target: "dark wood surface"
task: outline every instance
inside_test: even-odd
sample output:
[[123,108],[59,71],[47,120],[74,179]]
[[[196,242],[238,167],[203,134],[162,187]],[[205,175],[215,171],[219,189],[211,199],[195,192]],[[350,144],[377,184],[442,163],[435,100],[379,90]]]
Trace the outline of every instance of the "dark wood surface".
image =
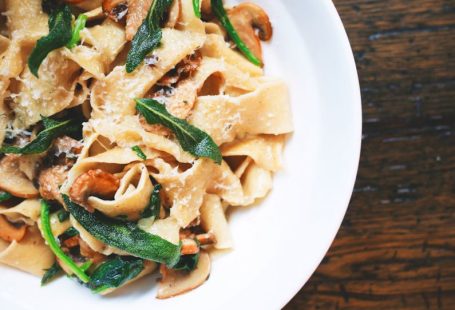
[[363,100],[364,134],[359,173],[350,207],[335,241],[322,263],[310,280],[285,309],[455,309],[455,0],[334,0],[335,4],[343,20],[352,44],[359,72]]

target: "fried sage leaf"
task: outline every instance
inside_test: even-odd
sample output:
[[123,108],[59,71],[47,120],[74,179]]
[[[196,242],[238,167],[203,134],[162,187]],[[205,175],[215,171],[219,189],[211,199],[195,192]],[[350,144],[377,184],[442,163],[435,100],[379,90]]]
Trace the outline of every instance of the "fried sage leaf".
[[39,133],[35,139],[23,147],[11,146],[4,146],[0,149],[0,153],[17,154],[22,154],[27,155],[32,154],[36,154],[44,152],[50,147],[54,139],[64,134],[68,134],[76,132],[80,129],[80,124],[74,121],[70,120],[60,121],[45,117],[42,117],[42,121],[44,126],[44,130]]
[[49,34],[39,39],[28,60],[28,65],[32,74],[38,77],[38,71],[41,64],[50,52],[59,48],[63,47],[71,40],[72,34],[72,25],[71,27],[72,16],[70,8],[68,5],[60,5],[54,8],[49,4],[50,13],[48,22],[49,28]]
[[62,268],[60,266],[57,262],[53,262],[55,263],[48,269],[46,271],[41,280],[41,284],[42,286],[48,283],[53,279],[59,274],[62,272]]
[[147,158],[147,157],[139,146],[135,146],[131,148],[133,149],[132,150],[137,154],[137,156],[143,160],[146,160]]
[[149,124],[160,124],[168,128],[173,131],[183,149],[184,150],[197,157],[203,157],[212,159],[216,164],[221,164],[222,160],[222,156],[218,147],[211,137],[207,133],[191,125],[184,120],[173,116],[166,110],[165,106],[153,99],[146,98],[144,99],[136,99],[136,108],[141,115],[143,115]]
[[4,191],[0,191],[0,203],[3,202],[4,202],[12,198],[13,196],[9,193]]
[[162,38],[162,32],[161,25],[164,21],[165,15],[173,1],[174,0],[154,0],[146,17],[137,32],[132,41],[132,46],[128,54],[126,64],[126,71],[129,73],[133,72],[142,62],[149,53],[159,46]]
[[218,19],[240,51],[242,52],[249,61],[258,66],[262,66],[261,60],[257,58],[242,40],[233,26],[223,6],[223,0],[211,0],[211,4],[212,10],[217,19]]
[[148,205],[144,210],[141,215],[141,218],[149,218],[153,216],[155,219],[159,217],[160,212],[161,202],[160,195],[160,191],[162,187],[160,184],[155,185],[155,186],[150,198],[150,201]]
[[175,270],[180,270],[190,272],[194,270],[197,266],[199,259],[200,255],[200,251],[196,254],[186,255],[182,255],[179,261],[172,269]]
[[90,213],[80,206],[71,201],[68,196],[63,195],[64,202],[68,210],[75,219],[92,235],[97,239],[108,245],[122,250],[134,256],[164,264],[170,267],[174,266],[179,261],[180,255],[180,245],[176,245],[156,235],[150,234],[142,230],[134,223],[130,222],[126,223],[121,221],[110,218],[97,211]]
[[91,276],[89,286],[91,290],[97,293],[101,293],[107,289],[120,287],[128,281],[138,276],[144,270],[144,263],[143,259],[134,257],[127,257],[117,256],[108,260],[97,267]]

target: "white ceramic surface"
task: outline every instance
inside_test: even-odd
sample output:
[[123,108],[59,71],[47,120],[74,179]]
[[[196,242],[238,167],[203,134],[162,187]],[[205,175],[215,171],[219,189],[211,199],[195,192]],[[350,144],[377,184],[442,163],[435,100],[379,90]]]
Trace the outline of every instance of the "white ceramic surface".
[[0,267],[0,303],[2,309],[63,309],[68,310],[79,309],[138,309],[278,309],[285,305],[305,283],[317,267],[333,240],[345,213],[355,181],[360,150],[361,132],[361,104],[357,74],[349,42],[340,19],[330,0],[253,0],[265,8],[270,15],[274,24],[275,34],[272,42],[266,48],[265,55],[267,74],[280,76],[288,81],[292,98],[292,105],[296,130],[285,151],[285,169],[276,175],[274,191],[264,201],[253,207],[232,212],[230,222],[236,246],[235,251],[214,256],[212,275],[206,284],[186,295],[163,301],[155,299],[156,278],[147,278],[109,297],[99,297],[70,280],[63,278],[43,288],[39,284],[39,279],[5,267]]

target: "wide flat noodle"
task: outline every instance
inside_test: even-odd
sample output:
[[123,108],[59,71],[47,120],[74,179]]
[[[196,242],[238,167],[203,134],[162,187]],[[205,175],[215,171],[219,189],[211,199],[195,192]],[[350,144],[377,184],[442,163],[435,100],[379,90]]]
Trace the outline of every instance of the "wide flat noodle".
[[224,157],[229,156],[248,156],[252,158],[259,167],[275,172],[281,169],[282,164],[281,155],[283,150],[285,139],[285,135],[280,135],[276,136],[272,135],[260,135],[258,136],[248,137],[244,139],[231,142],[222,146],[221,150]]
[[48,18],[47,14],[43,13],[41,9],[41,0],[29,0],[25,1],[11,0],[6,0],[6,10],[5,14],[7,17],[7,26],[12,39],[21,43],[21,45],[25,45],[30,47],[34,45],[37,40],[48,33]]
[[209,195],[209,194],[204,197],[204,201],[201,210],[201,225],[205,231],[209,232],[214,234],[217,241],[214,248],[221,249],[228,249],[233,247],[233,242],[229,227],[221,202],[220,198],[216,195]]
[[93,88],[91,99],[93,111],[92,118],[103,118],[111,119],[113,121],[118,121],[124,116],[135,114],[135,103],[134,98],[142,98],[153,85],[187,55],[191,54],[203,44],[205,36],[197,33],[180,31],[169,29],[163,29],[163,36],[160,47],[152,53],[160,60],[155,65],[151,66],[144,64],[140,65],[133,73],[127,73],[124,66],[117,66],[105,79],[97,81]]
[[171,155],[180,162],[188,163],[193,161],[194,157],[188,153],[183,151],[179,144],[175,141],[154,133],[148,132],[142,126],[137,115],[133,116],[125,116],[118,123],[113,123],[108,119],[95,119],[90,121],[89,125],[92,131],[100,135],[105,137],[110,141],[124,148],[130,148],[136,145],[143,146],[146,153],[154,150],[164,152]]
[[113,200],[106,200],[92,196],[88,198],[88,205],[110,217],[126,216],[128,220],[138,220],[143,212],[149,204],[150,199],[153,189],[153,185],[150,179],[147,167],[143,164],[137,164],[130,167],[130,169],[125,173],[120,182],[120,185],[115,195]]
[[68,108],[72,103],[79,73],[80,66],[62,55],[61,51],[54,51],[48,55],[40,67],[39,72],[39,78],[34,77],[27,66],[20,78],[20,84],[18,88],[18,92],[14,97],[14,101],[12,107],[15,114],[14,127],[19,128],[26,128],[40,120],[42,115],[49,116]]
[[28,228],[25,237],[19,242],[14,241],[9,244],[0,240],[0,262],[10,266],[41,277],[44,274],[45,270],[50,268],[54,261],[54,255],[45,243],[39,231],[36,226]]
[[155,167],[161,172],[157,173],[152,173],[153,177],[163,186],[163,189],[172,203],[172,207],[170,212],[171,216],[175,218],[181,227],[186,227],[200,215],[199,209],[202,203],[205,192],[210,180],[209,176],[215,165],[213,162],[207,159],[200,159],[196,160],[191,168],[183,172],[179,172],[178,169],[171,167],[160,159],[155,160]]
[[0,211],[0,215],[3,215],[7,217],[8,221],[15,223],[19,223],[22,222],[28,225],[32,226],[38,219],[40,215],[40,203],[38,199],[27,199],[13,207],[2,209]]
[[259,67],[251,63],[247,59],[237,52],[231,49],[225,41],[223,37],[217,34],[209,34],[201,50],[203,56],[206,56],[216,58],[220,58],[224,60],[228,63],[237,67],[242,71],[247,73],[254,77],[263,75],[263,70]]
[[221,144],[232,141],[238,136],[242,136],[246,134],[285,134],[293,131],[292,118],[289,103],[289,99],[286,85],[282,81],[276,80],[271,80],[261,84],[259,88],[253,92],[238,97],[220,96],[213,96],[199,97],[191,116],[189,120],[193,125],[205,131],[210,134],[217,144]]

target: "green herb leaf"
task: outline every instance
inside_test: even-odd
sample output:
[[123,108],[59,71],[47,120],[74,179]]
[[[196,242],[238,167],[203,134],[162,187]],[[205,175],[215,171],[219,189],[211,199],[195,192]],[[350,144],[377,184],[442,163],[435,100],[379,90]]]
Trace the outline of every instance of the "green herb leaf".
[[47,269],[41,280],[41,284],[42,286],[48,283],[59,274],[62,270],[62,269],[58,263],[57,262],[53,262],[55,263],[50,267],[52,268]]
[[90,279],[88,275],[69,257],[67,256],[59,246],[52,232],[50,221],[50,211],[49,213],[50,206],[45,200],[41,200],[41,221],[43,237],[49,246],[52,251],[60,261],[60,262],[64,264],[84,283],[88,283]]
[[140,274],[144,268],[144,263],[143,259],[134,257],[125,257],[117,256],[114,258],[110,259],[98,266],[91,276],[91,280],[89,286],[95,293],[100,293],[110,288],[115,288],[119,287]]
[[180,143],[183,149],[188,152],[197,157],[203,157],[210,158],[219,165],[222,161],[222,156],[218,147],[210,136],[203,131],[191,125],[184,120],[173,116],[166,110],[165,106],[153,99],[147,98],[142,99],[136,99],[136,108],[141,115],[143,115],[149,124],[160,124],[172,130]]
[[70,213],[63,209],[59,211],[58,210],[57,216],[60,223],[61,223],[69,219],[69,217]]
[[249,61],[258,66],[262,66],[261,60],[256,57],[247,46],[240,37],[230,21],[226,12],[223,6],[223,0],[211,0],[211,4],[212,10],[217,19],[218,19],[240,51],[242,52]]
[[72,35],[71,40],[67,43],[67,47],[71,49],[75,47],[79,44],[80,40],[80,31],[85,28],[86,22],[88,17],[84,14],[80,14],[76,20],[72,31]]
[[77,123],[70,120],[62,121],[55,120],[46,117],[42,117],[43,124],[45,129],[39,133],[35,139],[23,147],[9,146],[5,146],[0,149],[0,153],[21,154],[36,154],[45,152],[51,145],[54,139],[61,135],[75,132],[80,129],[80,124]]
[[63,232],[62,237],[64,239],[68,239],[75,236],[79,235],[79,231],[77,231],[74,227],[70,227],[65,231]]
[[79,267],[84,271],[84,272],[88,270],[93,264],[93,262],[89,260],[85,262]]
[[97,211],[90,213],[80,206],[71,201],[67,195],[62,195],[68,210],[75,219],[92,235],[97,239],[108,245],[115,247],[133,255],[141,258],[154,261],[159,263],[163,263],[171,267],[177,263],[180,257],[180,245],[176,245],[156,235],[150,234],[142,230],[134,223],[126,223],[108,217]]
[[0,203],[4,202],[12,198],[13,197],[10,193],[2,191],[0,191]]
[[42,0],[42,9],[45,13],[49,14],[58,7],[58,2],[55,0]]
[[142,159],[145,160],[147,159],[146,155],[145,155],[142,150],[139,146],[136,146],[132,147],[132,149],[135,153],[136,151],[137,156]]
[[174,0],[154,0],[146,17],[132,40],[132,46],[128,54],[126,64],[126,71],[129,73],[133,72],[142,62],[149,53],[159,46],[162,38],[162,34],[161,25],[165,18],[166,13]]
[[196,17],[201,18],[201,10],[200,6],[201,4],[201,0],[193,0],[192,3],[193,1],[193,6],[194,12]]
[[[71,39],[72,33],[71,24],[72,16],[70,8],[68,5],[61,5],[51,11],[48,22],[49,28],[49,34],[39,39],[28,60],[28,65],[32,73],[38,78],[38,71],[41,64],[50,52],[57,49],[65,46]],[[33,18],[31,15],[29,18]]]
[[156,184],[158,185],[155,185],[154,189],[151,195],[149,204],[144,210],[141,215],[141,218],[148,218],[153,216],[156,219],[159,215],[161,206],[160,191],[162,187],[160,184]]
[[199,260],[200,252],[199,253],[190,255],[182,255],[179,261],[172,269],[176,270],[180,270],[187,271],[189,272],[194,270],[197,266]]

